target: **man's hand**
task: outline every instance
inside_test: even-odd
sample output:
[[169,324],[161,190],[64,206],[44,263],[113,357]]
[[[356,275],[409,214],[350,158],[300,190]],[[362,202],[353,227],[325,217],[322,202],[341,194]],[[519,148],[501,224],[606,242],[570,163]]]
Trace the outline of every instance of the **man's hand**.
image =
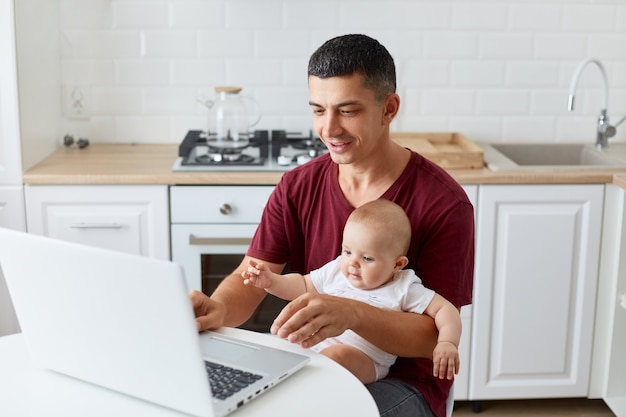
[[271,333],[288,340],[293,343],[297,343],[306,348],[313,346],[326,338],[341,335],[346,329],[353,328],[357,319],[355,314],[356,310],[353,305],[356,301],[340,298],[334,296],[305,293],[289,303],[275,319],[270,329]]
[[190,296],[196,319],[196,324],[199,331],[212,330],[221,327],[224,323],[226,312],[226,308],[223,304],[212,299],[200,291],[195,290],[190,293]]

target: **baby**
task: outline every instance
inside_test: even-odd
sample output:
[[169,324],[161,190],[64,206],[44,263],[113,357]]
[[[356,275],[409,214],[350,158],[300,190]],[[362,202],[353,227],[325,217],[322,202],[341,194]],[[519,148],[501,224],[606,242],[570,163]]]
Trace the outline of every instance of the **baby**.
[[[438,341],[433,353],[433,376],[441,378],[453,379],[459,368],[458,346],[461,333],[461,321],[458,309],[440,295],[424,287],[414,271],[403,269],[408,263],[407,253],[411,237],[411,224],[403,209],[391,201],[379,199],[360,206],[349,217],[344,228],[341,256],[307,275],[292,273],[282,275],[271,272],[265,265],[251,261],[247,271],[242,272],[244,284],[261,288],[278,297],[291,300],[306,292],[332,295],[362,301],[381,308],[430,315],[434,320],[439,332]],[[346,330],[342,335],[319,342],[313,349],[339,362],[364,383],[371,383],[386,376],[397,357],[378,348],[350,330]]]

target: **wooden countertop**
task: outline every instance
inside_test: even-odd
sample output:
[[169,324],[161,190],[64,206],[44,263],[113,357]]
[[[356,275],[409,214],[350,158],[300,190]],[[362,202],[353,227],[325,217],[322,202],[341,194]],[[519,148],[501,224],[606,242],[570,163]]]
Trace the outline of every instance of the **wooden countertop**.
[[[48,185],[110,184],[116,185],[135,184],[242,185],[275,185],[283,174],[280,172],[255,171],[235,172],[218,171],[210,172],[173,172],[171,168],[177,157],[178,144],[92,144],[86,148],[60,148],[23,174],[23,184]],[[548,172],[492,171],[484,169],[453,169],[448,171],[460,184],[544,184],[559,183],[563,184],[602,183],[614,182],[626,188],[626,174],[616,174],[606,171]]]

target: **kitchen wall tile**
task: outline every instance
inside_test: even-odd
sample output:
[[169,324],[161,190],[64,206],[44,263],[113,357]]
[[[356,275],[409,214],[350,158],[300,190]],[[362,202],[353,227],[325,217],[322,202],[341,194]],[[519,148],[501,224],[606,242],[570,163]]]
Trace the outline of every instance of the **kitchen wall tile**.
[[116,65],[116,79],[118,84],[125,85],[139,85],[143,86],[148,85],[152,85],[169,84],[170,80],[170,66],[169,61],[161,59],[155,60],[128,60],[118,61]]
[[307,44],[309,37],[308,32],[302,31],[290,31],[289,36],[285,36],[285,32],[280,30],[273,30],[269,31],[257,31],[254,36],[254,56],[263,57],[281,57],[285,58],[292,57],[299,57],[302,53],[302,45]]
[[70,60],[68,59],[61,62],[61,79],[62,83],[84,84],[90,84],[102,86],[107,86],[113,84],[115,79],[115,66],[113,60],[88,60],[84,59],[76,60]]
[[388,30],[392,28],[397,31],[406,30],[414,30],[418,28],[424,30],[443,29],[450,28],[451,6],[447,2],[383,1],[374,1],[346,2],[338,1],[340,8],[340,26],[350,31]]
[[589,35],[589,46],[588,50],[590,55],[600,59],[611,60],[626,60],[626,33],[619,34],[595,34]]
[[504,116],[522,114],[527,114],[529,107],[529,93],[525,90],[505,89],[507,90],[482,90],[477,92],[477,99],[476,110],[478,115],[500,115]]
[[228,29],[277,29],[281,27],[282,17],[282,2],[277,0],[265,0],[261,1],[253,0],[235,0],[231,1],[225,1],[225,27]]
[[114,23],[114,27],[119,28],[163,28],[167,27],[169,22],[168,15],[168,2],[165,0],[149,0],[144,1],[117,1],[113,3]]
[[514,61],[508,63],[506,67],[506,85],[514,87],[522,87],[537,88],[554,86],[558,82],[559,72],[559,65],[555,62],[548,62],[526,61],[520,62]]
[[452,28],[456,30],[478,30],[483,31],[506,30],[507,26],[507,4],[485,3],[479,4],[466,2],[454,4],[452,8]]
[[548,90],[539,90],[531,92],[530,107],[530,114],[535,115],[565,115],[569,113],[567,107],[568,99],[568,95],[561,90],[550,89]]
[[485,33],[480,35],[479,40],[479,50],[478,54],[481,58],[512,59],[527,59],[533,57],[533,36],[529,33]]
[[131,143],[136,142],[143,143],[168,143],[171,139],[171,123],[169,117],[157,116],[142,116],[126,117],[123,116],[115,118],[115,127],[117,134],[114,138],[114,142],[123,143]]
[[417,86],[443,87],[450,84],[450,63],[445,60],[428,60],[422,59],[418,60],[412,59],[401,62],[397,67],[398,85],[410,87]]
[[172,76],[171,81],[173,85],[209,86],[218,86],[226,83],[226,63],[220,59],[185,59],[183,60],[174,60],[171,65]]
[[170,15],[169,24],[171,28],[184,29],[223,29],[225,26],[225,10],[224,3],[215,1],[197,0],[199,1],[178,1],[170,3]]
[[588,47],[588,40],[587,35],[577,33],[566,34],[558,33],[536,34],[534,40],[535,56],[536,58],[552,60],[567,59],[583,58],[587,55]]
[[308,58],[300,57],[302,58],[286,59],[282,59],[282,84],[287,86],[302,87],[306,85],[308,76]]
[[444,58],[448,59],[459,58],[471,58],[477,56],[478,46],[478,35],[475,33],[439,32],[437,33],[428,33],[424,36],[425,40],[425,50],[424,55],[429,58]]
[[[178,143],[188,129],[205,127],[208,110],[200,102],[213,97],[215,86],[233,84],[244,86],[244,93],[256,98],[264,112],[259,127],[300,130],[312,127],[306,78],[309,55],[327,39],[345,33],[367,33],[386,45],[396,62],[401,108],[392,130],[457,130],[481,140],[570,141],[594,141],[595,121],[603,95],[601,77],[593,65],[582,73],[576,93],[576,110],[570,114],[565,107],[571,78],[578,63],[592,55],[604,63],[609,77],[609,111],[613,121],[626,113],[626,5],[620,0],[553,0],[546,2],[519,0],[478,1],[438,0],[413,1],[409,0],[323,0],[315,3],[299,0],[58,0],[60,33],[60,84],[83,84],[91,88],[92,110],[90,119],[61,119],[64,130],[99,141],[155,141]],[[626,123],[613,140],[626,141]]]
[[301,30],[305,29],[312,30],[318,30],[321,28],[328,28],[330,29],[338,27],[339,23],[338,3],[335,1],[317,1],[313,2],[303,1],[285,1],[283,5],[282,15],[283,19],[281,28],[295,30]]
[[96,31],[74,30],[68,30],[61,33],[62,40],[61,45],[61,58],[67,58],[74,59],[78,58],[91,59],[140,57],[140,45],[139,32],[134,30],[114,31]]
[[451,90],[447,89],[443,90],[438,89],[434,90],[423,90],[421,102],[422,114],[429,115],[466,115],[475,113],[476,93],[471,90]]
[[556,121],[554,117],[527,117],[522,116],[518,117],[503,117],[502,140],[508,142],[549,142],[553,140],[556,132]]
[[60,11],[59,16],[60,22],[60,26],[67,29],[85,29],[89,30],[100,29],[109,29],[113,27],[113,3],[109,0],[93,0],[89,1],[81,0],[61,0],[59,3]]
[[227,61],[226,72],[226,82],[230,84],[252,87],[257,86],[280,86],[282,77],[282,68],[280,59],[251,58],[247,59],[231,59]]
[[155,114],[170,115],[178,112],[189,113],[193,112],[196,107],[195,89],[189,88],[160,88],[147,88],[143,90],[142,99],[142,109],[144,114]]
[[451,64],[451,85],[465,87],[492,87],[504,85],[505,65],[503,62],[482,61],[456,61]]
[[142,56],[151,57],[162,57],[167,58],[190,57],[196,55],[197,47],[197,37],[195,32],[187,30],[165,31],[150,31],[142,32],[144,43],[142,50]]
[[557,121],[557,128],[556,137],[558,142],[568,142],[591,143],[595,143],[596,139],[596,128],[595,119],[588,117],[583,117],[572,114],[567,117],[559,118]]
[[622,33],[626,32],[626,5],[621,4],[620,6],[617,6],[617,10],[614,19],[615,17],[616,23],[616,32],[618,32]]
[[103,115],[130,115],[142,113],[141,89],[137,88],[124,88],[116,87],[112,88],[94,88],[91,95],[92,101],[92,113]]
[[249,30],[205,30],[198,32],[198,56],[203,57],[215,57],[219,58],[236,57],[246,57],[253,56],[254,52],[254,33]]
[[509,29],[514,31],[537,32],[541,31],[548,32],[560,31],[562,24],[562,6],[555,4],[530,4],[523,2],[508,2],[509,6],[508,23],[509,21]]
[[622,64],[615,64],[613,67],[614,70],[612,75],[612,83],[610,77],[610,85],[614,87],[626,87],[626,63]]
[[449,130],[455,132],[460,132],[470,139],[470,140],[482,142],[499,142],[502,138],[502,123],[501,118],[484,116],[474,116],[470,117],[465,116],[461,117],[450,117]]
[[442,132],[449,131],[448,120],[446,117],[436,116],[419,116],[417,117],[410,115],[401,120],[395,121],[395,127],[392,123],[392,131],[401,131],[424,132]]
[[615,21],[613,17],[615,14],[615,6],[600,5],[565,5],[563,11],[563,28],[568,31],[596,32],[613,31],[615,26]]
[[397,90],[397,92],[400,96],[400,107],[398,115],[399,116],[395,119],[401,122],[403,119],[411,115],[422,115],[422,108],[421,104],[422,100],[422,95],[425,89],[419,88],[410,88],[402,87]]

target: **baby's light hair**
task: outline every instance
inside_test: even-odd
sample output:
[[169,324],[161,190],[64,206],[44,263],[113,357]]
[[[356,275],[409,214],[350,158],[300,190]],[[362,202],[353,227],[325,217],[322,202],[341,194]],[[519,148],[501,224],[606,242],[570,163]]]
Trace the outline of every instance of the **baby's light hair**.
[[381,234],[381,244],[388,244],[397,245],[399,251],[399,255],[406,255],[411,241],[411,226],[410,221],[404,210],[398,205],[391,201],[383,199],[378,199],[362,205],[352,212],[347,221],[363,224],[371,227],[372,231]]

